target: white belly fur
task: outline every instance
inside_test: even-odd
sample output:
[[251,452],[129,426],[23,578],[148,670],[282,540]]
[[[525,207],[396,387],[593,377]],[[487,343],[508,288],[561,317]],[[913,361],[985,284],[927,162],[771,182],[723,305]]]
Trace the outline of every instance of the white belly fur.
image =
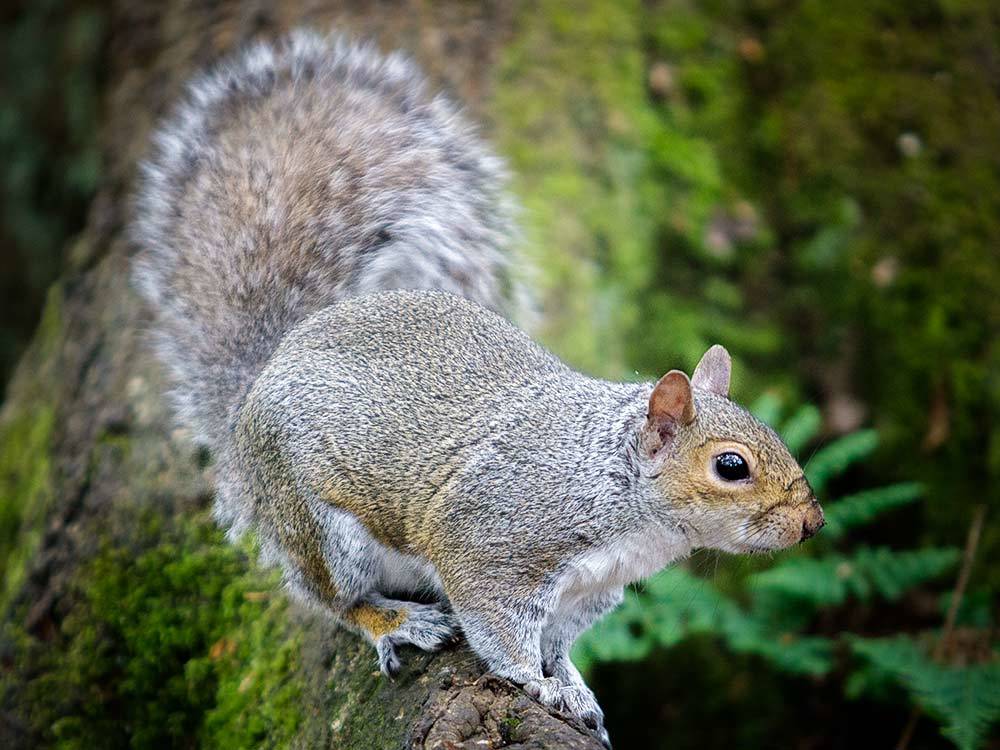
[[580,602],[593,596],[612,591],[619,590],[630,583],[646,578],[669,564],[690,554],[691,546],[686,537],[678,531],[656,528],[623,537],[601,547],[583,553],[574,560],[557,588],[557,605],[552,619],[559,619],[576,609]]

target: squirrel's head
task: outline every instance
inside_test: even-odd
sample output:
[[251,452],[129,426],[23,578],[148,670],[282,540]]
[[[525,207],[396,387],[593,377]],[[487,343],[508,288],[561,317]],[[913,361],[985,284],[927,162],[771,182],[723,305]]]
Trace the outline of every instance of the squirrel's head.
[[677,369],[666,374],[656,383],[649,399],[647,417],[641,429],[640,446],[648,472],[658,491],[669,504],[673,520],[685,531],[694,547],[706,547],[740,553],[783,549],[813,536],[824,523],[823,512],[801,468],[778,435],[769,427],[728,399],[731,365],[729,353],[718,344],[709,349],[698,364],[691,379]]

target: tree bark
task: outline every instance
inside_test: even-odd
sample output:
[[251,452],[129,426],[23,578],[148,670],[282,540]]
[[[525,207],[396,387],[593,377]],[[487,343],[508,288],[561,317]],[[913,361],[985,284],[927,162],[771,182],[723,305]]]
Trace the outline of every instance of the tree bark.
[[[464,646],[433,656],[411,651],[403,672],[394,682],[377,675],[371,647],[318,616],[285,605],[276,589],[233,588],[233,581],[264,580],[249,555],[226,546],[208,519],[212,466],[173,425],[164,401],[162,374],[142,342],[146,313],[128,285],[129,246],[126,236],[132,180],[152,128],[193,72],[254,37],[273,37],[299,25],[342,29],[415,54],[430,76],[465,102],[474,117],[481,117],[498,49],[513,24],[506,5],[453,2],[357,2],[330,9],[313,2],[120,2],[110,10],[102,143],[105,177],[81,236],[68,248],[65,274],[50,293],[42,325],[12,381],[0,420],[0,500],[6,537],[0,541],[3,625],[0,635],[0,745],[10,748],[81,742],[98,722],[107,745],[206,744],[206,731],[248,731],[260,745],[345,748],[597,748],[601,745],[581,724],[544,709],[509,683],[485,675]],[[202,629],[189,623],[188,602],[215,586],[238,593],[233,609],[243,617],[243,637],[226,630],[224,604],[200,601],[196,612],[212,621]],[[170,714],[158,736],[157,694],[181,686],[169,695],[196,708]],[[183,639],[168,648],[157,630],[139,632],[134,623],[162,616]],[[293,669],[266,661],[287,644]],[[291,695],[289,721],[273,701],[277,694]],[[283,675],[272,693],[254,691],[279,672]],[[190,559],[197,573],[193,582],[177,572]],[[241,676],[226,693],[226,668]],[[163,590],[148,582],[163,572]],[[257,616],[271,628],[262,636]],[[167,672],[167,653],[178,668]]]

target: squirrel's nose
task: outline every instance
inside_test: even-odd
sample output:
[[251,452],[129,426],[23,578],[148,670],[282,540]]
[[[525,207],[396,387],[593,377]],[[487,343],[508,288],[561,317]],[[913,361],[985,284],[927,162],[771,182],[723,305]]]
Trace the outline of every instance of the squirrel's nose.
[[803,517],[802,526],[802,533],[800,541],[804,541],[815,535],[825,524],[825,520],[822,508],[814,497],[809,504]]

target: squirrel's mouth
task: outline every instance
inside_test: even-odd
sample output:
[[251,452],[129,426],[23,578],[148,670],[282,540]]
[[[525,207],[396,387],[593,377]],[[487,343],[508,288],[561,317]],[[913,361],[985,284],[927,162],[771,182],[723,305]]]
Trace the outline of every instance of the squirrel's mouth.
[[742,536],[747,553],[771,551],[787,548],[803,542],[816,534],[825,523],[823,511],[816,498],[810,495],[806,500],[795,503],[782,503],[745,523]]
[[716,534],[702,538],[697,546],[709,547],[741,555],[752,555],[784,549],[795,546],[816,535],[826,522],[823,517],[823,509],[811,493],[803,500],[780,503],[733,526],[720,525]]

